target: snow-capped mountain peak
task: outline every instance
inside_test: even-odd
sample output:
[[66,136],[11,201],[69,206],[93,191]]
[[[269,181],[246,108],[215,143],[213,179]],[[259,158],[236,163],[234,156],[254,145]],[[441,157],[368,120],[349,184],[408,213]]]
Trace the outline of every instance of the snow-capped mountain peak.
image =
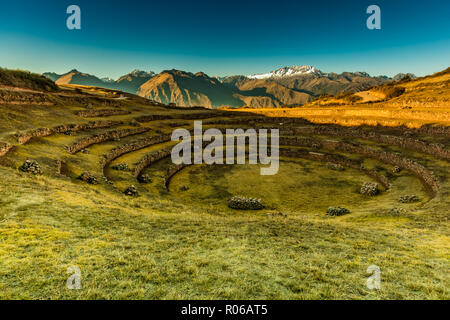
[[153,76],[156,74],[152,71],[144,71],[136,69],[133,70],[133,71],[129,73],[129,75],[138,76]]
[[250,75],[246,77],[253,79],[259,79],[278,78],[295,76],[300,75],[313,74],[317,75],[322,74],[321,71],[312,66],[308,65],[305,65],[301,66],[296,66],[284,67],[273,71],[269,73],[261,74]]

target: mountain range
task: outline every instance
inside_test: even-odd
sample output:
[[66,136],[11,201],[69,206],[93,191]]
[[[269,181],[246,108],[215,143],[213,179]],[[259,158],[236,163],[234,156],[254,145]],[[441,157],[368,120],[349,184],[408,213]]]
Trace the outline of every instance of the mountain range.
[[[239,107],[246,106],[254,108],[275,107],[301,105],[321,95],[334,95],[344,92],[356,92],[365,90],[371,87],[401,79],[405,74],[398,74],[393,78],[382,76],[373,77],[364,72],[324,73],[311,65],[285,67],[266,73],[245,76],[241,75],[222,77],[211,77],[202,72],[194,73],[177,70],[166,70],[158,73],[135,70],[115,80],[108,78],[101,78],[74,69],[64,74],[59,74],[48,72],[43,75],[59,84],[72,84],[102,87],[119,90],[137,95],[166,104],[173,103],[184,107],[201,106],[212,108],[224,106]],[[409,78],[415,75],[408,74]]]

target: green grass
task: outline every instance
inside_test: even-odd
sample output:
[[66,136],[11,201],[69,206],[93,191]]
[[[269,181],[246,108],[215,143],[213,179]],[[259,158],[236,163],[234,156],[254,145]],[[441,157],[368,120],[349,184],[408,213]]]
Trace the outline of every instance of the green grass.
[[[74,178],[85,170],[100,176],[99,163],[102,155],[119,145],[157,134],[171,132],[170,121],[157,121],[143,124],[153,129],[149,133],[90,146],[88,154],[69,155],[63,148],[79,139],[108,129],[79,132],[75,136],[55,135],[34,140],[18,147],[13,135],[33,128],[88,121],[74,115],[82,107],[81,103],[69,104],[57,96],[65,105],[47,106],[0,106],[0,140],[17,145],[15,149],[0,160],[0,299],[449,299],[450,278],[448,273],[450,257],[448,162],[406,150],[362,140],[357,142],[388,151],[399,152],[418,161],[434,172],[442,184],[437,198],[430,199],[418,179],[406,171],[392,175],[392,166],[356,155],[342,154],[348,158],[364,160],[364,166],[388,175],[394,187],[373,198],[360,195],[358,191],[362,183],[371,179],[358,170],[332,171],[323,163],[300,159],[283,158],[277,176],[259,176],[259,166],[243,165],[190,166],[175,175],[167,192],[163,180],[171,159],[164,159],[144,170],[154,180],[148,184],[139,184],[130,172],[106,169],[106,174],[115,185],[88,185]],[[227,208],[227,201],[233,194],[261,198],[268,208],[261,211],[237,211]],[[169,113],[166,109],[142,105],[135,101],[123,101],[120,107],[133,109],[132,115],[108,117],[112,120],[127,120],[150,113]],[[126,163],[131,167],[147,153],[166,147],[169,143],[153,146],[119,157],[112,164]],[[83,290],[68,290],[65,285],[68,275],[65,270],[73,264],[81,268]],[[372,291],[366,288],[366,268],[373,264],[381,268],[381,291]],[[37,159],[45,174],[34,176],[16,170],[28,158]],[[345,206],[351,213],[340,217],[329,217],[324,214],[328,206]],[[396,200],[404,194],[416,194],[422,200],[418,203],[402,204]],[[56,159],[66,161],[69,171],[68,176],[56,174]],[[120,192],[132,183],[138,187],[139,197],[127,197]],[[400,215],[388,212],[394,207],[406,209]],[[280,211],[288,216],[267,215]],[[190,187],[187,191],[179,191],[183,185]],[[106,108],[98,103],[95,108]]]
[[[363,183],[372,180],[357,170],[349,169],[339,172],[328,169],[325,163],[303,160],[284,159],[280,164],[280,168],[276,176],[260,176],[260,167],[253,165],[236,165],[192,166],[185,169],[172,179],[170,187],[176,197],[183,200],[188,205],[194,205],[202,207],[213,207],[217,210],[228,212],[233,212],[227,208],[227,200],[235,195],[262,198],[268,210],[276,210],[295,215],[316,215],[323,216],[329,206],[345,206],[354,213],[377,210],[389,210],[401,194],[416,193],[424,201],[428,200],[428,196],[418,180],[408,175],[398,178],[393,188],[376,197],[369,197],[359,194],[359,189]],[[182,186],[189,186],[189,190],[183,192],[179,191]]]
[[[442,229],[435,223],[421,224],[426,221],[421,214],[402,217],[371,215],[348,218],[325,219],[321,216],[297,215],[290,214],[287,218],[269,217],[257,212],[220,213],[157,197],[131,199],[119,194],[107,194],[85,185],[68,183],[64,180],[44,177],[33,178],[11,169],[0,168],[3,180],[1,215],[9,218],[0,224],[0,298],[51,299],[71,298],[96,299],[313,299],[449,299],[448,254],[448,229]],[[366,268],[373,263],[381,267],[382,273],[382,290],[374,292],[365,288]],[[83,289],[78,291],[65,289],[66,269],[70,264],[81,267]]]

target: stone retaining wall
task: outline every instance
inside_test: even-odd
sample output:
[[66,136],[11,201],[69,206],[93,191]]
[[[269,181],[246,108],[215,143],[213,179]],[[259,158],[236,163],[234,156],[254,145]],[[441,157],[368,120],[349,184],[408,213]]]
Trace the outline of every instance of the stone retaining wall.
[[304,150],[280,149],[280,155],[287,157],[299,158],[298,157],[310,160],[317,161],[326,162],[324,163],[330,162],[342,165],[342,166],[358,170],[377,181],[387,189],[389,189],[391,185],[390,184],[387,177],[379,173],[375,170],[370,169],[362,168],[360,162],[355,160],[349,159],[341,155],[336,155],[326,154],[318,152],[311,152]]
[[167,148],[150,153],[143,157],[136,165],[133,170],[133,174],[137,179],[142,172],[146,167],[171,155],[172,147],[168,148]]
[[[357,154],[402,168],[411,172],[421,180],[429,193],[433,197],[439,192],[439,184],[438,180],[430,171],[420,164],[412,160],[393,153],[374,149],[363,145],[353,144],[332,140],[324,140],[314,139],[314,143],[320,143],[319,148],[335,151],[345,152],[351,154]],[[306,147],[310,147],[311,145],[309,138],[292,137],[283,137],[280,141],[281,144]]]
[[24,144],[25,144],[33,138],[40,137],[51,136],[49,135],[53,134],[53,130],[50,128],[39,128],[32,131],[19,135],[17,139],[19,144],[23,145]]
[[159,120],[165,120],[174,119],[174,117],[170,115],[144,115],[146,116],[142,116],[135,118],[136,121],[142,123],[154,121]]
[[119,146],[113,149],[103,156],[100,163],[102,171],[108,165],[114,160],[123,155],[132,152],[154,145],[171,141],[171,135],[162,135],[160,136],[150,137],[137,141]]
[[81,111],[77,112],[77,115],[81,117],[101,117],[119,115],[126,115],[131,113],[130,111],[118,109],[100,109],[96,110],[89,110]]
[[334,136],[357,139],[363,139],[400,147],[406,149],[408,149],[431,155],[439,159],[450,160],[450,150],[445,148],[443,145],[435,143],[429,143],[413,138],[381,134],[376,132],[357,129],[350,129],[341,127],[323,126],[307,126],[303,127],[299,127],[281,131],[285,134],[289,134],[293,135],[298,134],[310,134]]
[[69,153],[74,154],[85,148],[95,144],[103,142],[121,138],[133,135],[144,133],[151,130],[148,128],[133,128],[131,129],[114,130],[101,134],[99,134],[82,139],[70,146],[66,148]]
[[13,147],[13,146],[7,143],[1,142],[0,143],[0,157],[6,155]]
[[188,166],[190,166],[190,164],[181,164],[179,165],[175,165],[168,168],[164,181],[166,190],[169,190],[170,180],[171,182],[172,177],[182,170]]
[[60,125],[53,128],[39,128],[22,134],[18,134],[17,137],[18,143],[22,145],[28,143],[31,139],[40,137],[44,137],[49,136],[53,134],[71,132],[77,132],[82,131],[99,128],[105,128],[115,126],[123,123],[120,121],[92,121],[85,124],[76,124]]

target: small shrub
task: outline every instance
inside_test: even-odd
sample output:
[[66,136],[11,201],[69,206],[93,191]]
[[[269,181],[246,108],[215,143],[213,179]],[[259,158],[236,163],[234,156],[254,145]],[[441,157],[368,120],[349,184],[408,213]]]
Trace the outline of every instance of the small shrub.
[[184,191],[183,192],[188,190],[190,189],[186,186],[184,185],[180,187],[180,191]]
[[339,206],[335,207],[329,207],[327,210],[327,215],[332,216],[339,216],[350,213],[351,212],[347,209]]
[[392,86],[384,86],[386,87],[381,87],[381,92],[385,94],[387,100],[388,99],[392,99],[401,95],[405,92],[405,88],[404,87]]
[[233,209],[244,210],[260,210],[264,208],[264,206],[262,203],[261,199],[244,197],[242,196],[233,196],[228,202],[228,206]]
[[399,198],[399,202],[404,203],[410,203],[419,202],[420,200],[418,196],[414,195],[404,195]]
[[362,186],[360,190],[360,193],[367,196],[374,196],[378,194],[379,194],[379,190],[378,183],[372,182],[365,182]]

